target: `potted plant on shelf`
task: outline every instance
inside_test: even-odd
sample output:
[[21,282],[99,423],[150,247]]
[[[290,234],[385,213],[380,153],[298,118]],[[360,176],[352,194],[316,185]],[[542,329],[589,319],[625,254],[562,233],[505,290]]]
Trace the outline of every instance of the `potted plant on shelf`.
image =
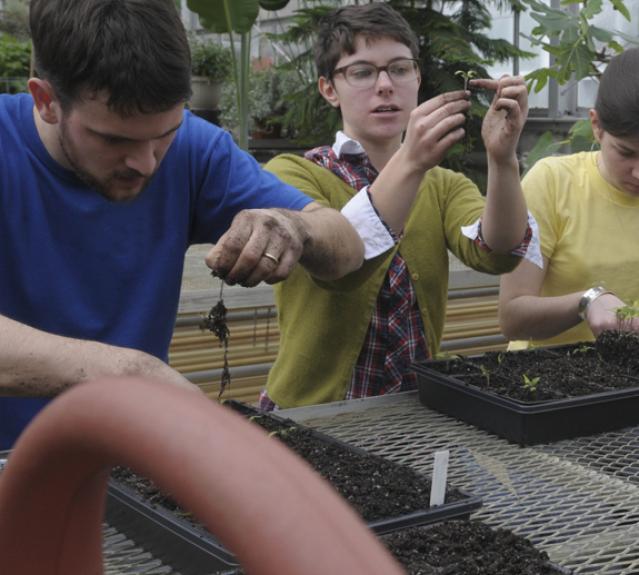
[[216,42],[196,39],[191,42],[192,74],[192,96],[190,102],[190,108],[197,110],[215,110],[219,109],[220,86],[230,78],[231,66],[231,54],[229,49]]
[[[299,84],[299,78],[294,71],[281,70],[270,67],[253,71],[249,78],[248,104],[249,122],[249,131],[251,139],[279,138],[285,136],[286,126],[283,120],[288,107],[288,96],[296,90]],[[239,118],[233,85],[223,88],[221,98],[222,124],[233,132],[237,132],[239,128]]]
[[287,5],[289,0],[246,0],[231,2],[227,0],[187,0],[187,5],[189,9],[198,14],[202,27],[213,32],[228,35],[231,47],[235,46],[234,33],[240,36],[240,51],[239,58],[234,57],[236,52],[232,51],[232,64],[236,86],[236,94],[239,120],[238,137],[240,147],[248,150],[248,122],[249,118],[247,109],[250,60],[251,29],[257,18],[260,8],[269,11],[282,9]]
[[252,74],[250,86],[251,86],[249,111],[252,121],[251,137],[255,139],[266,138],[281,138],[284,127],[283,119],[288,107],[287,97],[298,88],[299,79],[293,71],[277,70],[272,66]]

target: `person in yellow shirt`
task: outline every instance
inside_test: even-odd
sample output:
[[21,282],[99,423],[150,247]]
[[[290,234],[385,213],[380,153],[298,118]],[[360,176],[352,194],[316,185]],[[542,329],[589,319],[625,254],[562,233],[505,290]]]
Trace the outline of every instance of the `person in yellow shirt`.
[[590,340],[606,329],[639,330],[639,318],[620,322],[616,312],[619,307],[634,304],[639,298],[639,48],[632,48],[613,58],[602,76],[594,109],[589,111],[593,132],[601,150],[541,159],[524,177],[522,184],[528,207],[538,222],[544,263],[543,270],[525,260],[511,273],[501,277],[499,315],[502,332],[511,340],[532,340],[535,345],[547,345]]

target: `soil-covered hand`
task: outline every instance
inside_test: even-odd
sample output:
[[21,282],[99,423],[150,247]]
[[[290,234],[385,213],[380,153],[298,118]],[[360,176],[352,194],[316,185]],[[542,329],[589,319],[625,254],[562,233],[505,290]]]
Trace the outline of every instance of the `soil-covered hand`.
[[630,318],[622,320],[617,316],[617,310],[626,305],[623,301],[611,292],[600,296],[593,300],[587,308],[586,317],[587,321],[592,332],[596,336],[607,330],[628,331],[635,331],[639,332],[639,318]]
[[485,79],[473,79],[469,82],[472,87],[496,91],[482,124],[482,138],[488,154],[495,161],[507,161],[516,156],[516,148],[528,114],[528,97],[526,85],[522,77],[503,76],[499,80]]
[[405,138],[400,152],[409,166],[422,173],[440,163],[449,149],[464,137],[464,131],[463,126],[466,119],[465,112],[470,108],[469,91],[459,90],[441,94],[423,103],[411,112]]
[[241,211],[235,217],[231,226],[206,256],[206,262],[216,276],[221,277],[227,284],[239,284],[249,287],[254,286],[261,282],[273,283],[286,279],[304,252],[304,247],[309,237],[299,212],[281,209],[255,209]]

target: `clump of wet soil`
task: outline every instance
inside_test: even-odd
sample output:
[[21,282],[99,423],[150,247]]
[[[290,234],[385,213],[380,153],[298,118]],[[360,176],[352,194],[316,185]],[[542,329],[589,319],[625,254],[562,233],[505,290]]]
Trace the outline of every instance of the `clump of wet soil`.
[[595,347],[602,359],[606,362],[626,369],[631,374],[639,375],[639,334],[635,332],[604,331],[595,341]]

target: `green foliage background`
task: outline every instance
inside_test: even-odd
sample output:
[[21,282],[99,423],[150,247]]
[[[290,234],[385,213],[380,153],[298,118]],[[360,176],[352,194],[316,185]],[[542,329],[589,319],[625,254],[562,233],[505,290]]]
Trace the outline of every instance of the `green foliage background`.
[[232,58],[230,49],[215,41],[206,41],[195,38],[190,38],[192,75],[206,76],[214,82],[223,82],[231,79],[232,63]]
[[0,83],[0,93],[13,93],[26,91],[26,80],[29,76],[31,51],[30,42],[17,39],[7,34],[0,33],[0,78],[8,79]]
[[[404,16],[418,36],[422,77],[419,94],[420,103],[441,93],[461,88],[464,83],[455,72],[473,70],[480,77],[487,77],[487,67],[496,63],[503,63],[515,56],[523,58],[530,56],[504,39],[493,39],[488,36],[492,22],[486,2],[475,0],[443,0],[439,3],[402,0],[389,0],[389,4]],[[287,30],[280,34],[271,34],[270,39],[282,46],[302,46],[302,51],[289,50],[290,60],[279,68],[295,71],[301,79],[298,88],[288,96],[288,107],[283,119],[288,132],[294,135],[301,146],[330,142],[340,124],[339,112],[328,105],[318,93],[312,54],[313,38],[322,16],[342,4],[338,1],[308,0],[305,8],[297,10]],[[491,95],[480,92],[474,93],[467,126],[470,140],[466,145],[458,145],[449,152],[445,165],[454,169],[472,170],[467,152],[469,148],[481,149],[480,125]],[[501,2],[506,7],[512,6],[508,0]],[[483,185],[478,171],[476,180]]]

